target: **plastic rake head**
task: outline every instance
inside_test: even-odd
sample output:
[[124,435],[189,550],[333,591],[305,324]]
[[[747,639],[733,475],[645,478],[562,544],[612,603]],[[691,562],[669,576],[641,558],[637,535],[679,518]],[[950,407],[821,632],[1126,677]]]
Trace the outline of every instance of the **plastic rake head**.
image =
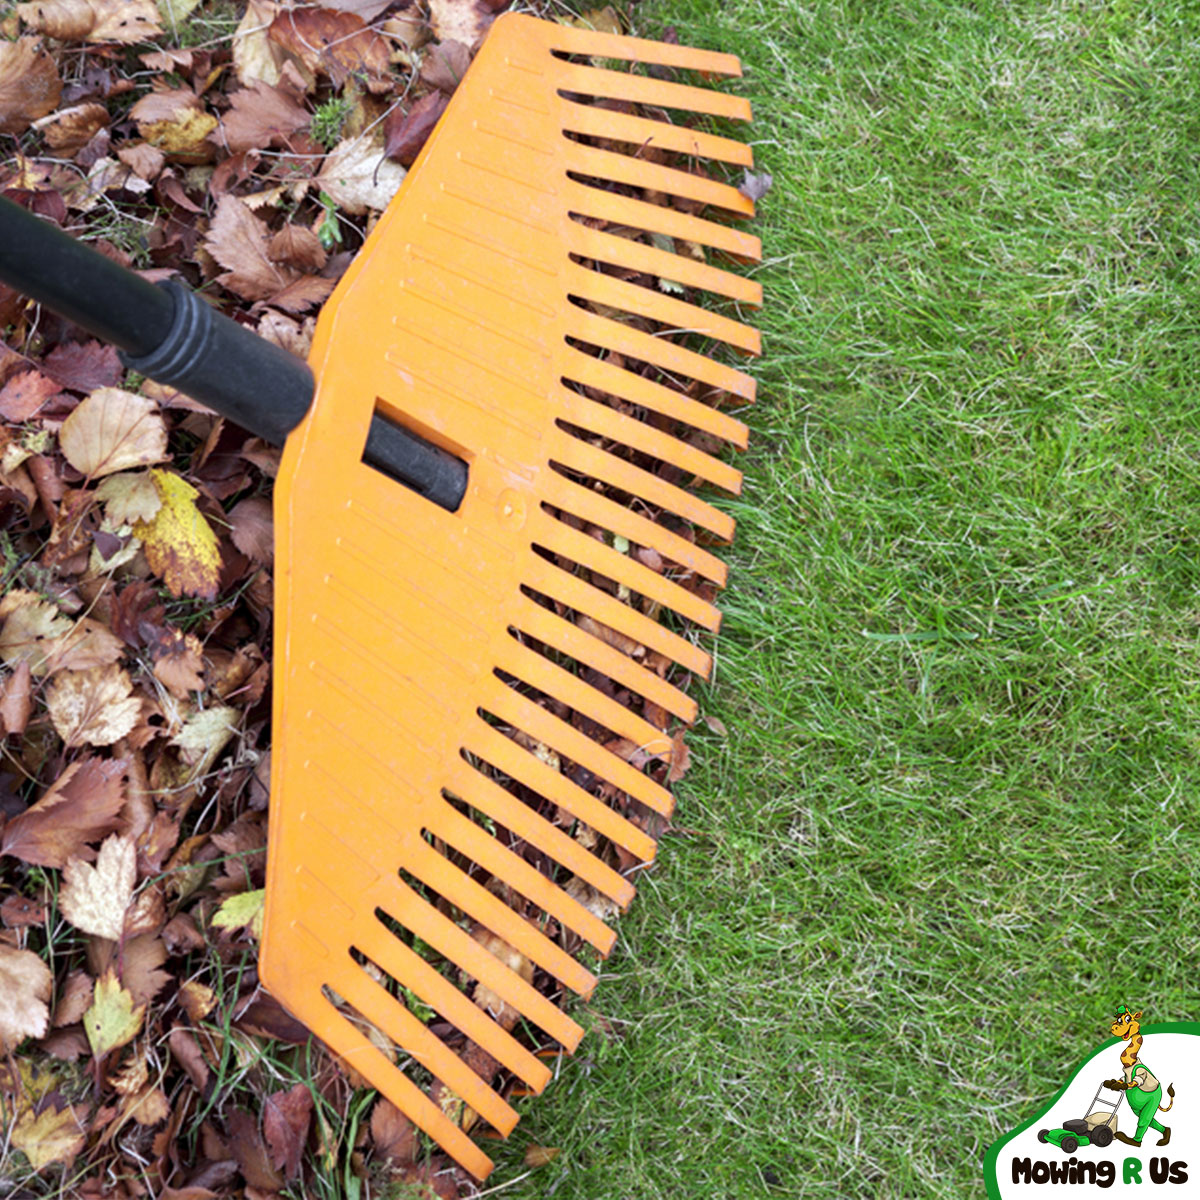
[[[737,492],[741,475],[708,450],[745,445],[746,428],[710,402],[753,399],[750,377],[684,345],[683,331],[756,354],[759,337],[746,325],[683,299],[695,291],[757,305],[758,285],[706,261],[708,254],[756,260],[758,240],[708,215],[747,217],[754,207],[736,189],[693,168],[701,159],[748,167],[752,154],[742,143],[669,121],[666,110],[748,120],[745,100],[659,77],[679,69],[736,76],[735,58],[511,16],[498,20],[418,162],[322,314],[310,360],[320,381],[312,413],[288,441],[277,489],[277,670],[268,893],[260,977],[283,1004],[472,1174],[483,1179],[492,1163],[465,1131],[476,1120],[506,1135],[518,1120],[495,1077],[541,1091],[550,1072],[529,1044],[576,1046],[582,1031],[554,1000],[563,988],[587,997],[597,981],[573,953],[584,943],[607,955],[615,935],[601,917],[632,900],[629,869],[654,857],[654,817],[673,807],[663,776],[672,717],[691,722],[696,705],[666,677],[671,664],[704,676],[711,660],[690,635],[719,625],[711,597],[726,578],[721,561],[699,543],[730,539],[734,521],[690,490],[693,481]],[[469,463],[469,489],[457,513],[445,512],[362,462],[368,425],[377,410]]]

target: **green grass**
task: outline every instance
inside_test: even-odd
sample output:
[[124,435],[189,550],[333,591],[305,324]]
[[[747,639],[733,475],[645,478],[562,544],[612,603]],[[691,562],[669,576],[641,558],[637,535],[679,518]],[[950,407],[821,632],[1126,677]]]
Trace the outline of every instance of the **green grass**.
[[[744,60],[758,162],[776,181],[761,210],[764,353],[743,497],[729,505],[739,520],[715,681],[701,701],[730,734],[701,733],[659,865],[646,876],[584,1021],[595,1028],[545,1096],[522,1104],[524,1118],[491,1183],[513,1199],[686,1200],[703,1197],[981,1197],[984,1149],[1055,1094],[1075,1062],[1103,1040],[1117,1004],[1134,1004],[1153,1022],[1196,1018],[1200,640],[1200,453],[1194,385],[1200,374],[1200,15],[1182,2],[793,3],[762,0],[657,0],[636,10],[643,35],[674,24],[683,43],[730,50]],[[563,1149],[554,1163],[526,1175],[520,1156],[529,1142]]]

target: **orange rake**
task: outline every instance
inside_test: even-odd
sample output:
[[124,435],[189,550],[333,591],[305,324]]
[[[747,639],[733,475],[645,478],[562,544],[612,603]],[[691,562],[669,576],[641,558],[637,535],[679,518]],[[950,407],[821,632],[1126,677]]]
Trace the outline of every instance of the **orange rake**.
[[[667,153],[748,168],[752,152],[740,142],[669,121],[665,109],[743,120],[751,114],[742,98],[661,78],[675,69],[738,76],[736,58],[509,15],[498,19],[412,171],[321,314],[310,358],[317,388],[310,412],[287,438],[276,491],[276,663],[267,899],[259,976],[283,1005],[479,1180],[493,1164],[465,1130],[476,1117],[507,1136],[518,1115],[492,1083],[497,1070],[540,1092],[551,1071],[512,1031],[519,1018],[571,1051],[582,1030],[551,998],[556,986],[588,997],[597,979],[570,951],[585,943],[607,956],[615,936],[602,917],[632,900],[631,869],[654,858],[653,814],[670,815],[671,793],[643,767],[670,757],[672,718],[692,722],[697,706],[665,677],[671,664],[706,676],[712,660],[686,631],[719,628],[711,597],[726,580],[722,562],[696,541],[728,542],[735,522],[682,484],[689,479],[737,493],[741,474],[696,444],[745,446],[746,426],[705,401],[754,399],[753,379],[681,344],[688,333],[756,354],[760,339],[748,326],[680,298],[688,288],[757,306],[759,285],[708,263],[702,247],[742,262],[758,259],[759,240],[699,211],[749,217],[754,205],[730,185],[666,164]],[[462,502],[429,503],[363,459],[379,428],[406,430],[467,469]],[[411,1061],[405,1070],[390,1059],[381,1031]]]

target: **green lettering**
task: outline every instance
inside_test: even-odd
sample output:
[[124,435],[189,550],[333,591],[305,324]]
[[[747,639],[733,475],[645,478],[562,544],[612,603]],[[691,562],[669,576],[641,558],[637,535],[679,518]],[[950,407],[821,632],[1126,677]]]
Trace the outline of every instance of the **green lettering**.
[[1134,1158],[1125,1158],[1123,1165],[1123,1183],[1141,1183],[1141,1160]]

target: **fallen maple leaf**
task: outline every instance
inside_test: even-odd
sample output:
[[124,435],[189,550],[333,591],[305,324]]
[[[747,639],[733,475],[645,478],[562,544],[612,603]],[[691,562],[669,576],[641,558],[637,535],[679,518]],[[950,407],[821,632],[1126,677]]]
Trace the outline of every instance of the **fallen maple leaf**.
[[154,0],[37,0],[16,5],[18,15],[27,26],[58,40],[97,43],[114,42],[128,44],[148,41],[163,32]]
[[137,873],[135,844],[130,836],[112,835],[102,844],[94,866],[79,858],[72,858],[64,867],[62,887],[59,894],[59,907],[65,919],[81,931],[117,941],[122,935],[126,911],[132,899]]
[[160,969],[167,959],[167,951],[161,937],[152,932],[131,938],[127,938],[122,948],[120,972],[121,982],[132,996],[135,1002],[148,1003],[171,981],[171,976]]
[[268,1095],[263,1106],[263,1131],[272,1165],[283,1172],[286,1180],[294,1178],[299,1174],[302,1153],[308,1134],[313,1108],[313,1099],[308,1085],[299,1082],[290,1089]]
[[362,215],[371,209],[383,211],[398,190],[406,174],[405,168],[385,157],[381,129],[341,141],[327,156],[315,181],[318,187],[329,195],[339,207],[351,214]]
[[89,1105],[82,1103],[60,1107],[52,1102],[36,1113],[33,1107],[24,1108],[14,1126],[11,1135],[11,1144],[25,1155],[35,1172],[53,1164],[70,1164],[85,1144],[87,1137],[87,1121]]
[[145,397],[116,388],[107,387],[95,390],[75,408],[63,424],[59,434],[60,446],[69,463],[85,476],[95,478],[123,471],[129,468],[163,461],[168,456],[166,427],[155,403]]
[[28,950],[17,949],[0,941],[0,1048],[15,1049],[16,1045],[26,1037],[41,1037],[47,1032],[49,1014],[48,1003],[51,995],[53,979],[50,970],[38,955]]
[[0,834],[0,855],[10,855],[32,865],[61,868],[71,859],[93,857],[85,846],[113,832],[120,824],[120,814],[125,802],[124,779],[129,761],[123,758],[108,760],[90,757],[69,764],[45,795],[26,811],[10,819]]
[[202,647],[195,635],[170,627],[154,643],[154,674],[177,699],[186,699],[189,693],[204,690]]
[[93,1003],[84,1015],[83,1024],[94,1055],[98,1059],[113,1049],[126,1045],[135,1037],[142,1027],[146,1005],[135,1005],[132,995],[121,986],[115,974],[110,969],[95,983]]
[[211,600],[216,598],[221,566],[218,538],[194,502],[199,492],[178,475],[165,470],[155,469],[151,473],[162,503],[152,520],[134,524],[134,532],[142,540],[147,560],[152,570],[163,579],[173,596],[191,595]]
[[18,134],[27,129],[33,121],[51,112],[57,107],[62,92],[62,83],[53,59],[42,47],[40,39],[20,36],[17,40],[0,42],[0,132]]
[[250,86],[234,92],[230,98],[231,108],[220,120],[219,128],[211,137],[234,154],[284,143],[289,136],[307,127],[311,119],[310,114],[282,89],[257,80]]
[[132,683],[126,671],[114,665],[60,674],[47,690],[46,701],[52,723],[68,748],[84,745],[107,746],[127,735],[137,722],[141,709],[141,701],[132,694]]

